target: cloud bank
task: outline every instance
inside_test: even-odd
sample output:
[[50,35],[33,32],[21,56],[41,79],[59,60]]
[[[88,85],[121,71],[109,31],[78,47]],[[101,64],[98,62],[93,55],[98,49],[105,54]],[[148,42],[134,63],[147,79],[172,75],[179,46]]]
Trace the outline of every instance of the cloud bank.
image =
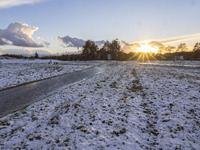
[[160,49],[161,48],[165,48],[165,44],[164,46],[161,42],[157,41],[151,41],[147,43],[138,43],[140,42],[134,43],[128,43],[124,41],[122,41],[122,45],[123,43],[122,48],[123,50],[128,53],[129,52],[136,52],[138,48],[139,48],[143,45],[149,44],[148,45],[155,48],[156,47],[158,47]]
[[36,51],[39,55],[39,56],[42,55],[51,55],[52,53],[52,51],[43,49],[25,49],[27,48],[23,49],[1,49],[0,47],[0,54],[12,54],[27,55],[34,55]]
[[192,34],[180,36],[169,38],[165,40],[160,41],[160,43],[165,43],[165,44],[177,42],[182,41],[187,41],[195,39],[200,38],[200,33],[195,33],[197,34]]
[[122,47],[123,51],[128,53],[129,52],[133,52],[137,51],[137,48],[142,46],[141,45],[140,43],[128,43],[124,41],[120,41],[122,42]]
[[[83,47],[84,46],[86,41],[82,39],[74,38],[73,38],[69,36],[63,36],[65,37],[58,36],[57,40],[62,41],[64,43],[65,47],[78,47],[76,48]],[[101,46],[106,42],[103,40],[101,41],[94,41],[96,45]]]
[[33,41],[32,36],[34,32],[38,30],[38,27],[31,27],[26,24],[22,24],[17,22],[16,23],[12,23],[4,30],[0,29],[0,45],[10,45],[26,47],[43,47],[45,46],[41,44],[37,44],[37,43]]
[[155,41],[150,41],[152,42],[148,42],[148,45],[152,47],[156,47],[155,46],[159,48],[161,48],[165,47],[161,42]]
[[[200,33],[194,33],[196,34],[192,34],[180,36],[168,38],[161,40],[156,41],[152,41],[148,42],[148,45],[152,47],[158,47],[160,49],[168,49],[166,48],[171,49],[175,47],[168,45],[168,44],[175,43],[183,41],[188,41],[196,39],[200,39]],[[124,41],[122,41],[123,47],[122,47],[125,52],[132,52],[136,51],[138,47],[141,47],[142,43],[133,43],[131,44]],[[167,47],[166,45],[167,44]]]
[[21,5],[28,4],[32,4],[44,1],[46,0],[0,0],[0,8],[8,8]]

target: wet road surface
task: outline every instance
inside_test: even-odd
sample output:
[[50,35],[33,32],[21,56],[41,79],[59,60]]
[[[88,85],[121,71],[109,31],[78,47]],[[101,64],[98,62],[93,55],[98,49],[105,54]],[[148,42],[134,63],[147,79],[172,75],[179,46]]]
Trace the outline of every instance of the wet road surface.
[[65,74],[60,76],[32,83],[14,88],[9,89],[1,91],[0,92],[0,118],[14,111],[19,110],[33,103],[46,97],[52,93],[53,92],[57,91],[58,89],[70,84],[77,82],[86,78],[89,78],[98,73],[103,72],[104,68],[105,67],[100,67],[96,66],[96,67],[89,68],[84,70],[74,72]]

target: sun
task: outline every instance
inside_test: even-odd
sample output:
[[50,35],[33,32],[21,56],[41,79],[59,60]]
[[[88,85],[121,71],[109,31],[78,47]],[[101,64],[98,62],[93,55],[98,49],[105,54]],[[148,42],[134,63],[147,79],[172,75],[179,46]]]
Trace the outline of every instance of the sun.
[[140,52],[145,53],[157,53],[159,49],[159,48],[155,46],[153,47],[152,47],[147,44],[143,45],[139,46],[141,47],[137,47],[136,53]]

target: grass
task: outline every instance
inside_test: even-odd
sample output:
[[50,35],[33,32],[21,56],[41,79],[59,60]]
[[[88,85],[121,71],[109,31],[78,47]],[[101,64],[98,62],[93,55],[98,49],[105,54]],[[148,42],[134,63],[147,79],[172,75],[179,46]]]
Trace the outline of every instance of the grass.
[[95,88],[103,88],[101,87],[103,86],[98,83],[96,83],[97,87]]
[[127,89],[133,92],[135,92],[142,91],[143,87],[141,85],[139,80],[133,80],[132,82],[132,86],[131,87],[127,87]]
[[53,116],[48,123],[48,125],[59,124],[59,119],[61,118],[57,115],[55,116]]
[[109,85],[111,88],[117,88],[116,84],[118,83],[115,81],[113,82]]
[[136,74],[136,70],[134,68],[131,73],[134,77],[135,76],[138,74]]
[[114,129],[113,134],[115,134],[116,136],[120,136],[118,135],[123,134],[127,132],[126,128],[120,128],[122,129],[115,131]]

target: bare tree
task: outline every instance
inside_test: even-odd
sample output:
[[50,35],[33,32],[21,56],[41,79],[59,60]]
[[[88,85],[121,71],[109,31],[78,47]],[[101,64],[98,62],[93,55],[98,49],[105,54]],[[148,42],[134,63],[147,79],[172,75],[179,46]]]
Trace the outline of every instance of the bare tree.
[[175,49],[176,48],[172,46],[169,46],[165,47],[165,52],[168,53],[173,53]]
[[200,43],[197,43],[194,45],[193,52],[198,51],[200,51]]
[[37,52],[35,52],[35,58],[39,58],[39,56]]
[[183,52],[188,50],[188,49],[185,43],[180,43],[177,48],[176,51],[177,52]]

